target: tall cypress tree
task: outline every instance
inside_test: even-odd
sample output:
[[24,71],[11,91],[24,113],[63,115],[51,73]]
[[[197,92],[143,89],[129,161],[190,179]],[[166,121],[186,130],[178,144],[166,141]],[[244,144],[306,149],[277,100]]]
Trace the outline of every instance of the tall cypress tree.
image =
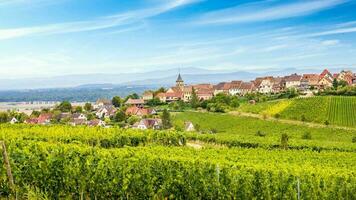
[[162,125],[163,129],[168,129],[172,127],[171,118],[170,119],[170,114],[167,109],[164,109],[162,115]]
[[198,106],[198,101],[199,101],[194,87],[192,87],[192,93],[190,103],[192,108],[197,108]]

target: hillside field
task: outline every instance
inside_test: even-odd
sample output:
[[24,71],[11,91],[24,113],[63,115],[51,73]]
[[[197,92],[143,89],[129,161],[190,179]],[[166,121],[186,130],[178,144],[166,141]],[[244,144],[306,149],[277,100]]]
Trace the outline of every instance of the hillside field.
[[351,127],[356,127],[356,97],[345,97],[333,96],[321,97],[317,97],[303,98],[299,98],[266,102],[258,103],[255,105],[247,104],[243,104],[238,110],[242,112],[248,112],[258,114],[267,115],[275,117],[278,116],[279,118],[319,123]]
[[[191,112],[175,113],[172,117],[173,122],[179,129],[186,121],[190,121],[198,128],[200,132],[185,132],[173,130],[156,131],[152,130],[145,131],[128,129],[56,126],[0,125],[0,139],[6,143],[15,183],[15,189],[10,189],[4,165],[0,168],[0,198],[14,198],[15,193],[19,199],[221,199],[297,199],[299,194],[300,199],[356,199],[356,144],[352,141],[356,136],[356,132],[351,130],[284,124],[277,121],[267,121],[259,119],[222,114]],[[287,148],[282,148],[280,139],[283,132],[289,136]],[[201,146],[201,148],[189,147],[193,143]],[[303,137],[308,132],[308,138]],[[4,158],[0,157],[1,164]]]

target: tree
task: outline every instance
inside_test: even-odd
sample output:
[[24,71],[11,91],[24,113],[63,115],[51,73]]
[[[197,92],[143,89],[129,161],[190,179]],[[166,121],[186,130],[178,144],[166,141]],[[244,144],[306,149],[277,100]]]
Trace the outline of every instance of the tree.
[[33,117],[40,117],[38,116],[42,113],[40,112],[35,110],[33,111],[32,112],[30,116]]
[[92,111],[93,107],[91,103],[87,102],[88,103],[85,103],[84,107],[85,111],[89,112]]
[[348,85],[348,82],[344,81],[346,80],[341,80],[338,82],[338,86],[345,87]]
[[335,79],[334,77],[333,82],[332,84],[334,89],[336,90],[338,87],[338,82],[336,78]]
[[117,107],[120,107],[123,101],[121,98],[122,97],[116,96],[115,95],[112,99],[112,103],[115,107],[119,108]]
[[58,109],[62,111],[63,112],[70,112],[72,110],[72,106],[70,102],[68,101],[63,101],[63,103],[62,101],[58,107]]
[[10,118],[8,114],[9,113],[3,112],[1,112],[0,115],[0,123],[7,123],[10,119],[8,118]]
[[160,93],[165,93],[166,91],[166,89],[162,87],[160,88],[153,93],[154,95],[155,96]]
[[83,111],[83,107],[82,106],[79,106],[75,107],[75,112],[78,113],[82,113]]
[[147,101],[147,105],[150,106],[156,106],[161,104],[161,102],[159,98],[155,97],[154,98]]
[[122,122],[126,120],[126,115],[124,111],[120,110],[118,111],[117,111],[114,117],[114,121],[117,122]]
[[129,99],[131,98],[132,99],[139,99],[140,98],[138,94],[136,93],[132,93],[134,94],[131,94],[126,97],[124,102],[125,102]]
[[192,108],[194,108],[194,109],[198,107],[199,100],[197,96],[196,91],[194,87],[192,87],[192,91],[190,103]]
[[172,127],[171,118],[170,119],[170,114],[167,109],[164,109],[162,115],[162,123],[163,129],[168,129]]
[[284,149],[288,149],[288,144],[289,136],[288,135],[284,133],[284,134],[281,135],[281,148]]

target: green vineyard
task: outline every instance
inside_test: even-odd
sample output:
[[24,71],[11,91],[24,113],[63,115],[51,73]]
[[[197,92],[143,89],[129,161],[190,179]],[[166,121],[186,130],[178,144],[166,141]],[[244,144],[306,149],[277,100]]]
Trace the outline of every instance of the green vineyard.
[[[5,165],[0,166],[0,198],[37,199],[299,199],[356,199],[356,143],[352,141],[356,136],[356,132],[351,130],[314,127],[286,124],[275,121],[267,121],[253,118],[219,114],[191,112],[184,112],[172,116],[173,122],[177,127],[181,126],[187,121],[191,121],[200,130],[196,132],[137,130],[114,128],[103,128],[55,126],[0,125],[0,139],[6,144],[15,186],[10,188]],[[280,147],[281,134],[288,134],[288,149]],[[311,134],[308,139],[302,138],[305,133]],[[0,164],[5,162],[0,156]]]
[[246,104],[241,106],[242,107],[238,109],[242,112],[248,112],[260,114],[266,114],[272,116],[276,116],[277,113],[280,118],[311,122],[335,125],[341,126],[356,127],[356,97],[349,97],[329,96],[327,97],[321,97],[299,98],[288,100],[282,100],[262,103],[254,105],[250,105]]

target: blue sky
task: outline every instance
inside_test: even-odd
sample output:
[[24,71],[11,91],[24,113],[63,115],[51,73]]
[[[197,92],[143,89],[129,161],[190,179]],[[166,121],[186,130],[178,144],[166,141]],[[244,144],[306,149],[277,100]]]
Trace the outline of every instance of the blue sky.
[[140,72],[176,68],[197,67],[215,70],[242,70],[265,71],[273,69],[294,68],[329,68],[340,67],[356,69],[356,0],[310,0],[304,1],[274,0],[259,1],[227,0],[58,0],[0,0],[0,78],[13,78],[36,77],[76,74]]

